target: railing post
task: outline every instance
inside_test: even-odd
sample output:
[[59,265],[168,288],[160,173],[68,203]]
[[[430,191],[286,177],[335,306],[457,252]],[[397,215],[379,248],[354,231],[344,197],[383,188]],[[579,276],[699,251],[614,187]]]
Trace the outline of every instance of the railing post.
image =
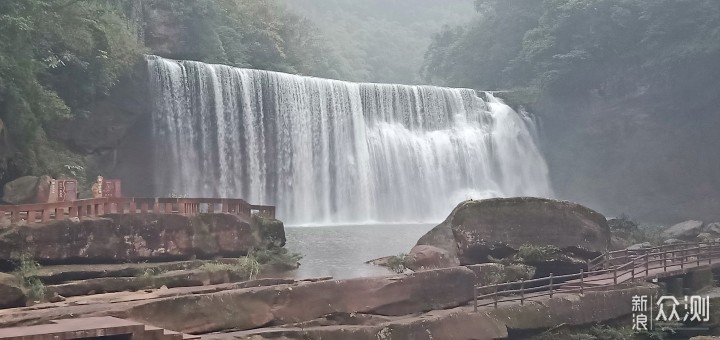
[[20,218],[20,214],[19,211],[15,210],[11,210],[10,213],[10,220],[13,224],[18,222]]
[[708,260],[708,264],[711,265],[712,263],[712,259],[714,254],[713,253],[713,246],[715,242],[711,242],[710,245],[708,253],[709,256]]
[[645,254],[645,277],[649,276],[649,254]]
[[681,252],[681,256],[680,254],[681,260],[681,269],[684,269],[685,257],[685,250],[683,247],[680,252]]
[[635,261],[633,258],[631,266],[631,281],[634,281],[635,279]]
[[27,215],[27,223],[30,224],[34,224],[36,221],[36,211],[34,210],[28,210]]
[[697,248],[696,260],[698,268],[700,266],[700,262],[701,248],[701,243],[698,243]]
[[666,272],[667,272],[667,253],[664,253],[663,251],[663,271]]
[[494,308],[497,309],[498,305],[498,295],[497,297],[498,292],[497,288],[497,284],[495,284],[494,287],[493,300],[494,304]]
[[710,243],[707,248],[711,248],[709,249],[705,249],[707,250],[706,252],[708,256],[708,264],[712,264],[712,246],[714,242],[710,242]]
[[606,252],[604,255],[604,260],[605,260],[603,264],[603,269],[606,269],[609,264],[609,252]]
[[520,293],[521,295],[521,305],[524,305],[524,279],[525,278],[521,279]]
[[614,267],[613,274],[613,279],[614,285],[617,285],[617,270],[618,266]]
[[478,311],[477,300],[477,288],[474,284],[473,287],[473,294],[474,308],[474,312],[476,312]]
[[674,248],[670,250],[671,258],[671,263],[674,265],[676,255],[675,257],[675,250]]
[[625,262],[627,262],[628,261],[630,257],[629,251],[626,247],[625,252]]
[[580,294],[583,295],[584,295],[584,273],[583,269],[581,269],[580,276]]
[[553,296],[553,273],[550,273],[549,278],[550,297],[551,299]]

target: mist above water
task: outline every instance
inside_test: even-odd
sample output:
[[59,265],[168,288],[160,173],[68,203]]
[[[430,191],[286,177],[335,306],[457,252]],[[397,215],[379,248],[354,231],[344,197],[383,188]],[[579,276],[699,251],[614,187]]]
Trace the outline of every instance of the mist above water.
[[536,145],[533,122],[523,114],[517,113],[490,94],[467,89],[363,83],[355,83],[186,61],[175,61],[149,55],[150,86],[154,103],[155,190],[158,195],[181,194],[199,197],[242,197],[255,204],[272,204],[278,206],[278,217],[291,224],[322,224],[370,222],[417,222],[442,220],[457,203],[465,199],[523,195],[548,196],[551,192],[546,164]]

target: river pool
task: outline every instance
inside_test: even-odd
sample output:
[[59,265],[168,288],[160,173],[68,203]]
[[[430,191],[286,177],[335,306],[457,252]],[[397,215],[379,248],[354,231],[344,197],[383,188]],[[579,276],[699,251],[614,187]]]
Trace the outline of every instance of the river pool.
[[345,278],[387,275],[392,273],[385,268],[363,263],[369,260],[385,256],[408,253],[420,237],[436,224],[376,224],[372,225],[305,226],[301,227],[286,227],[287,245],[288,250],[302,254],[301,265],[296,274],[297,278],[307,278],[331,276],[335,278]]

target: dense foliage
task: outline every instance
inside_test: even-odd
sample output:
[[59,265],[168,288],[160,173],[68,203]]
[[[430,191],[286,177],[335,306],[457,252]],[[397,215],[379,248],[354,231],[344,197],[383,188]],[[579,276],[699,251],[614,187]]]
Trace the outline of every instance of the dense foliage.
[[[669,86],[681,88],[689,81],[707,80],[704,69],[720,60],[720,2],[708,0],[494,0],[476,0],[477,17],[468,25],[452,27],[448,26],[434,36],[433,42],[427,52],[423,72],[426,79],[455,86],[467,86],[485,89],[501,89],[531,86],[547,93],[571,95],[584,94],[590,91],[609,91],[614,93],[636,88],[636,82],[643,82],[649,86]],[[621,74],[627,81],[617,79]]]
[[610,216],[629,213],[646,222],[674,222],[694,218],[715,220],[720,216],[712,206],[717,205],[720,195],[720,158],[712,136],[720,126],[717,108],[720,103],[720,1],[710,0],[476,0],[476,17],[468,25],[448,26],[436,33],[428,50],[422,72],[426,80],[435,84],[507,91],[501,95],[512,104],[524,106],[543,119],[542,137],[553,183],[558,197],[584,203]]
[[286,10],[284,6],[276,1],[256,0],[188,0],[176,1],[154,0],[18,0],[0,2],[0,184],[20,175],[35,174],[85,176],[83,159],[53,140],[46,132],[55,122],[91,115],[93,103],[105,96],[121,78],[128,76],[132,67],[148,52],[168,57],[304,74],[335,77],[332,54],[311,22]]
[[1,145],[4,154],[10,152],[10,140],[21,156],[12,158],[10,166],[18,173],[49,172],[49,159],[58,153],[49,151],[48,143],[38,143],[46,138],[42,128],[51,121],[85,113],[85,109],[93,97],[107,92],[115,83],[121,73],[134,62],[143,50],[137,38],[137,32],[128,25],[112,1],[66,1],[20,0],[0,2],[0,118],[4,123],[7,133]]

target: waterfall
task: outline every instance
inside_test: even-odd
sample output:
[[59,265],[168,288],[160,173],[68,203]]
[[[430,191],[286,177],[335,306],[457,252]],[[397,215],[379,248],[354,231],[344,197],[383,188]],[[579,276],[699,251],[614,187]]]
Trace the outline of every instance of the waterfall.
[[444,219],[456,204],[465,199],[510,196],[551,196],[547,166],[536,144],[533,121],[524,113],[517,113],[490,94],[467,89],[347,82],[188,61],[177,61],[147,56],[153,111],[155,190],[157,195],[181,194],[197,197],[241,197],[254,204],[277,205],[278,217],[291,224],[307,224],[438,221]]

